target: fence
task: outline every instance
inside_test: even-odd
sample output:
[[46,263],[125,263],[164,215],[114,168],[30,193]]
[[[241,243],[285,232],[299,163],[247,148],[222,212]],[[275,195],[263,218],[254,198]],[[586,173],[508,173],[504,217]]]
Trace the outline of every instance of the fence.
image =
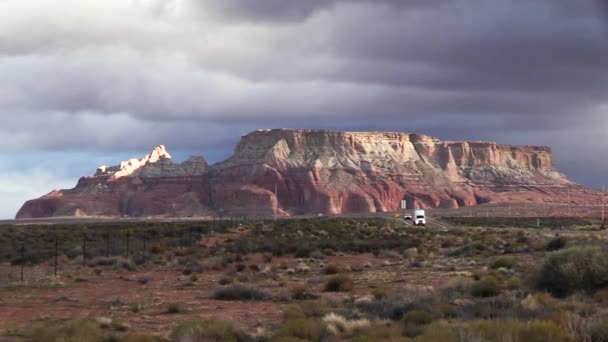
[[86,224],[26,225],[10,225],[0,226],[0,286],[6,286],[15,282],[26,281],[37,281],[51,278],[61,275],[62,268],[65,264],[88,266],[96,258],[124,257],[132,260],[136,263],[140,261],[145,262],[150,255],[158,250],[169,248],[190,247],[204,243],[206,238],[216,233],[224,233],[226,229],[246,223],[256,224],[266,222],[268,218],[251,219],[246,217],[237,218],[216,218],[208,221],[172,222],[94,223]]
[[428,212],[436,217],[511,217],[578,217],[595,218],[600,219],[604,217],[606,213],[601,205],[581,205],[554,203],[521,202],[517,203],[495,203],[466,207],[455,209],[433,209]]

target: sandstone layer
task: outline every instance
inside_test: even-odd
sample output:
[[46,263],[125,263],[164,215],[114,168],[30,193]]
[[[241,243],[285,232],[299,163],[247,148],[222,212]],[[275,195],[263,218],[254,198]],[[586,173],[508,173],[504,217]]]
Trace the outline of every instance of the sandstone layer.
[[203,157],[193,157],[182,163],[174,162],[164,146],[159,146],[142,159],[133,159],[112,167],[99,167],[95,175],[81,178],[74,189],[55,191],[38,199],[26,202],[16,218],[34,218],[68,216],[107,216],[292,215],[312,213],[340,214],[344,213],[397,211],[403,198],[410,208],[454,208],[492,202],[520,202],[524,201],[564,203],[569,199],[574,204],[597,203],[597,191],[587,189],[573,182],[554,168],[551,149],[547,147],[501,145],[491,142],[450,142],[419,134],[380,132],[349,132],[318,130],[274,129],[256,131],[242,137],[231,158],[210,166]]

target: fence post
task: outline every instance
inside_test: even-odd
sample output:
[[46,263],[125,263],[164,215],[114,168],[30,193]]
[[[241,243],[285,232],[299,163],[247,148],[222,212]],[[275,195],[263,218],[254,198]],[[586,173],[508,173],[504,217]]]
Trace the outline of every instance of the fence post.
[[110,253],[110,234],[109,230],[106,234],[106,257],[109,257]]
[[82,249],[83,251],[83,266],[86,266],[86,233],[83,233]]
[[57,277],[58,261],[58,244],[59,240],[57,234],[55,237],[55,241],[54,260],[54,276]]
[[20,279],[22,283],[24,280],[24,273],[25,255],[25,248],[22,244],[21,250],[20,248],[21,256],[21,270]]
[[126,256],[128,259],[129,255],[129,251],[130,235],[131,235],[130,232],[127,232],[126,237]]
[[147,251],[146,246],[147,238],[146,231],[144,231],[143,234],[143,255],[145,256]]

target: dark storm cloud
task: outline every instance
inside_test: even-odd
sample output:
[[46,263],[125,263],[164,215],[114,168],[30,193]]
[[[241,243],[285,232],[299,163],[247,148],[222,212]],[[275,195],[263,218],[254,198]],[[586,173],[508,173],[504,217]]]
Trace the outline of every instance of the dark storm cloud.
[[[163,143],[174,149],[219,155],[231,149],[240,134],[261,127],[297,127],[363,130],[401,130],[433,134],[445,139],[494,140],[506,143],[545,144],[555,147],[557,164],[586,184],[598,185],[608,167],[601,156],[608,148],[604,133],[608,125],[608,1],[583,0],[414,0],[107,0],[99,3],[76,0],[0,0],[0,151],[40,155],[41,151],[103,151],[104,155],[138,151],[134,156],[144,153],[154,144]],[[583,164],[586,172],[576,171]]]

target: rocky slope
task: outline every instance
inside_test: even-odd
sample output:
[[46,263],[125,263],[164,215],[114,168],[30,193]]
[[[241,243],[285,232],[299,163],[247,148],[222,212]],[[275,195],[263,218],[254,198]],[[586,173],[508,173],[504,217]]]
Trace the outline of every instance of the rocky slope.
[[99,167],[95,175],[81,178],[74,189],[57,191],[24,204],[16,217],[29,218],[64,216],[117,216],[266,215],[289,215],[320,212],[333,214],[359,212],[397,211],[402,199],[407,199],[409,207],[452,208],[491,202],[531,201],[564,203],[568,192],[572,202],[582,204],[596,200],[597,193],[573,183],[554,168],[551,149],[544,147],[499,145],[491,142],[456,142],[442,141],[426,135],[382,132],[348,132],[317,130],[272,129],[255,131],[243,137],[237,146],[234,155],[225,161],[209,166],[203,157],[193,157],[180,164],[174,162],[164,146],[156,147],[151,154],[141,159],[133,159],[112,167]]

